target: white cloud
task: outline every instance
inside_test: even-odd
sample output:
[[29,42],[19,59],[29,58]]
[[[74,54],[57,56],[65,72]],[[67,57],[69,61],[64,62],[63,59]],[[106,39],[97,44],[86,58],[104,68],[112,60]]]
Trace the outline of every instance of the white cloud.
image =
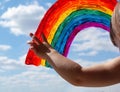
[[[65,82],[65,81],[58,76],[53,69],[46,68],[41,66],[40,67],[32,66],[25,65],[24,60],[25,62],[25,55],[24,55],[17,60],[11,59],[5,56],[0,56],[0,66],[1,64],[0,69],[0,88],[5,86],[5,89],[12,89],[14,90],[17,86],[20,91],[21,89],[21,88],[25,87],[30,89],[31,91],[28,92],[38,92],[42,90],[43,90],[43,92],[47,91],[49,90],[44,88],[49,87],[50,84],[52,89],[52,90],[56,90],[53,88],[57,85],[58,85],[57,87],[58,89],[60,84],[61,86],[59,87],[63,87],[63,86]],[[12,92],[11,90],[10,92]],[[17,90],[16,92],[18,92]],[[26,90],[25,92],[27,92]]]
[[0,56],[0,65],[2,65],[0,68],[1,70],[5,71],[16,70],[21,67],[21,66],[20,62],[17,61],[13,59],[9,59],[8,57],[4,56]]
[[27,36],[29,32],[35,32],[41,19],[43,16],[46,10],[45,11],[44,7],[40,6],[36,3],[29,5],[24,6],[26,5],[20,5],[17,7],[8,8],[8,10],[1,15],[0,25],[4,27],[6,27],[10,28],[11,33],[13,33],[15,35],[20,35],[27,34]]
[[99,52],[95,51],[91,51],[87,53],[87,54],[83,52],[82,52],[77,55],[82,56],[94,56]]
[[110,33],[103,31],[105,30],[99,29],[101,28],[97,28],[91,27],[93,28],[89,28],[84,30],[77,35],[74,41],[74,45],[73,43],[71,46],[72,51],[79,52],[80,52],[79,55],[82,56],[86,55],[89,56],[94,56],[100,52],[100,51],[113,52],[118,52],[118,49],[115,47],[113,45],[110,40],[109,38],[108,40],[109,34]]
[[[71,85],[65,81],[59,76],[57,74],[53,69],[51,69],[43,67],[29,66],[24,64],[25,56],[27,55],[24,55],[17,60],[11,59],[7,57],[1,56],[0,57],[0,66],[1,64],[0,71],[0,88],[4,88],[4,90],[9,90],[9,92],[21,92],[24,88],[24,92],[55,92],[57,88],[58,92],[77,92],[81,91],[82,92],[88,92],[88,89],[91,92],[113,92],[117,89],[120,90],[119,87],[120,85],[115,85],[110,87],[100,88],[90,88],[76,87]],[[95,64],[95,62],[86,61],[81,59],[82,60],[76,60],[76,61],[84,66],[87,66]],[[103,62],[102,60],[101,63]],[[12,67],[14,68],[11,68]]]
[[10,45],[9,45],[0,45],[0,51],[6,51],[12,48],[11,47]]
[[94,65],[103,63],[108,62],[112,59],[101,60],[103,61],[99,61],[95,62],[97,61],[93,61],[82,59],[75,59],[77,60],[73,60],[82,66],[84,67],[88,67]]

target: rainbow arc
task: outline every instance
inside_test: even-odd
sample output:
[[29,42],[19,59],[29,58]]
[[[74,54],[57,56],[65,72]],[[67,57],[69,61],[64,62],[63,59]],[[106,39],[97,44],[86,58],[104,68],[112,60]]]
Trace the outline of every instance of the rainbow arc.
[[[77,34],[79,32],[86,28],[93,27],[98,27],[103,29],[109,32],[110,30],[110,22],[112,13],[115,5],[117,1],[115,0],[57,0],[55,4],[53,4],[51,8],[47,11],[44,17],[40,23],[37,30],[35,34],[39,39],[41,39],[40,35],[42,34],[40,33],[44,33],[48,41],[52,46],[54,48],[60,53],[66,57],[69,51],[69,48],[74,38]],[[31,64],[36,65],[36,66],[41,65],[49,67],[51,66],[45,60],[41,59],[34,54],[33,51],[29,50],[29,51],[26,58],[26,64],[31,65]]]

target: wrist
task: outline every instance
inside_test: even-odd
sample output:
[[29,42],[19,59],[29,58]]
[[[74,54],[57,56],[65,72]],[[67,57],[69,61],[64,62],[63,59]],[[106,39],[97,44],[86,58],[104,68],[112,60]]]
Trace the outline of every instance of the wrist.
[[46,60],[50,61],[48,60],[53,57],[58,53],[55,49],[51,48],[50,47],[50,51],[47,53],[46,54]]

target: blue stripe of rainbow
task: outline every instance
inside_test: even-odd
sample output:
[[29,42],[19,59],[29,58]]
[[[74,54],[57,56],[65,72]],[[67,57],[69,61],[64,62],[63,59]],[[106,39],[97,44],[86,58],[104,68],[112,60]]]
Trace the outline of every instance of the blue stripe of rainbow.
[[[86,28],[91,26],[94,26],[95,24],[95,28],[97,23],[98,27],[100,27],[106,29],[102,26],[101,25],[101,24],[105,26],[108,31],[109,31],[110,21],[110,15],[104,13],[96,10],[84,9],[81,10],[79,10],[74,12],[67,17],[61,24],[57,30],[52,42],[52,46],[60,53],[64,55],[66,55],[68,54],[64,52],[65,50],[65,46],[67,45],[66,43],[69,37],[74,35],[70,35],[73,31],[74,33],[74,29],[78,26],[83,24],[88,23],[85,27]],[[93,24],[93,23],[91,24],[93,25],[88,25],[89,23],[90,22],[94,22],[94,25]],[[78,32],[82,30],[84,29],[80,29],[79,31],[78,29]],[[72,39],[70,42],[71,44]],[[75,38],[75,35],[74,36]],[[55,39],[56,38],[58,39]],[[70,47],[70,44],[69,45]]]

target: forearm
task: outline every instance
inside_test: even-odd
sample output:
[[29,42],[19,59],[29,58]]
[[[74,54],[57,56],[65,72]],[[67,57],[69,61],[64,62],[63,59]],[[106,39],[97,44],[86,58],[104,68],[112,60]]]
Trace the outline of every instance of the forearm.
[[57,52],[53,50],[53,52],[52,50],[50,54],[49,52],[47,59],[52,66],[57,72],[58,73],[66,80],[72,84],[78,86],[94,87],[98,87],[112,85],[116,83],[118,83],[118,81],[115,77],[115,73],[114,72],[110,72],[109,69],[105,68],[107,67],[106,64],[102,64],[96,65],[86,68],[81,67],[80,65],[67,58],[65,58],[65,57],[61,55]]
[[114,71],[110,71],[112,70],[110,69],[111,70],[107,69],[107,67],[105,63],[103,64],[93,65],[93,66],[82,68],[83,76],[84,80],[83,78],[84,81],[82,85],[84,86],[93,87],[100,87],[113,85],[119,82],[118,78],[118,74]]
[[78,82],[81,80],[78,80],[78,75],[80,78],[79,74],[80,75],[82,76],[81,72],[82,74],[81,69],[82,67],[78,64],[63,56],[53,49],[52,50],[51,52],[47,54],[48,56],[47,55],[47,60],[52,66],[56,71],[58,74],[59,72],[59,75],[69,82],[74,85],[78,85]]

